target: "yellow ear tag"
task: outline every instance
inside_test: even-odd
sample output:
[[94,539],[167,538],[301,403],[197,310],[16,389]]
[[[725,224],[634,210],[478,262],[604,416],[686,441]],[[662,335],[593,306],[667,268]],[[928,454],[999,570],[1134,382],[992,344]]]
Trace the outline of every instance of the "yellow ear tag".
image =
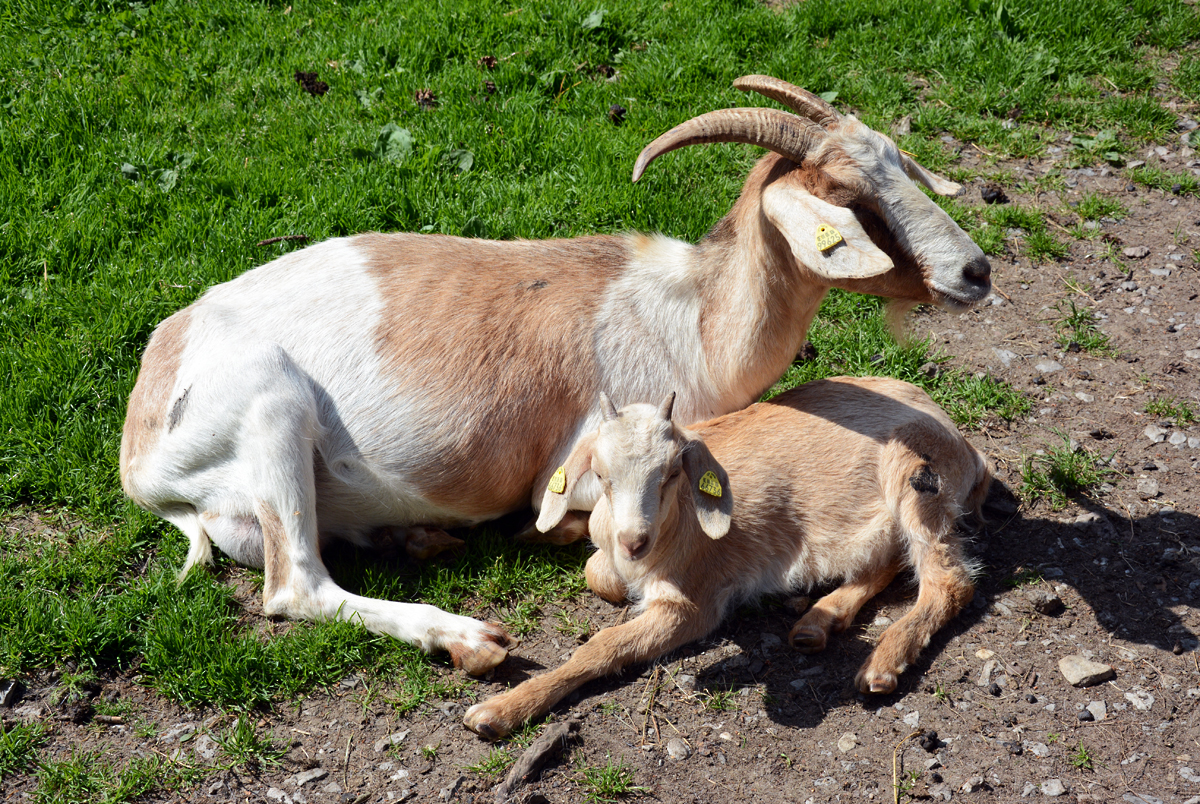
[[564,494],[566,486],[565,466],[560,466],[552,476],[548,484],[548,489],[552,492],[558,494]]
[[825,251],[843,241],[841,234],[833,227],[827,224],[822,224],[817,228],[816,241],[817,248],[821,251]]
[[711,496],[719,498],[722,496],[722,490],[720,482],[714,472],[710,470],[706,472],[700,479],[698,485],[699,490]]

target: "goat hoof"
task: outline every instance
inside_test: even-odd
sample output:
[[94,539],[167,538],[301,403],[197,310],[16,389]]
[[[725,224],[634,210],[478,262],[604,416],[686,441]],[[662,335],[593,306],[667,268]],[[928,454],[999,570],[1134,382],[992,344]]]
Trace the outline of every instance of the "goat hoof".
[[897,675],[890,673],[861,673],[856,681],[856,686],[862,693],[877,694],[890,694],[896,690],[898,683]]
[[826,635],[824,631],[814,626],[797,625],[789,635],[789,641],[792,647],[802,653],[816,653],[824,650],[826,646]]
[[516,647],[519,642],[508,634],[500,624],[488,622],[484,624],[479,634],[480,639],[479,644],[472,648],[461,642],[452,644],[447,648],[451,656],[453,664],[472,675],[483,675],[501,663],[506,658],[508,650]]
[[486,702],[472,706],[466,713],[463,720],[464,726],[491,742],[497,741],[508,735],[512,729],[507,728],[488,712]]
[[418,526],[409,528],[405,549],[408,556],[415,560],[425,561],[432,558],[448,550],[457,550],[465,547],[466,542],[451,536],[443,530],[436,528]]

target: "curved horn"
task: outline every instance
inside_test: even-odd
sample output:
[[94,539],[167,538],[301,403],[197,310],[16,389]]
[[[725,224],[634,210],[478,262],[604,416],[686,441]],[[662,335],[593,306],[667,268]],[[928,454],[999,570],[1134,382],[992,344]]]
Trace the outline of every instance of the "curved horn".
[[762,108],[733,108],[714,111],[692,118],[661,135],[643,149],[634,165],[633,182],[637,182],[649,164],[660,155],[685,146],[718,142],[740,142],[764,147],[799,163],[811,147],[827,134],[824,130],[811,121],[778,110]]
[[741,91],[755,92],[778,102],[807,118],[826,128],[841,121],[841,115],[832,105],[813,93],[782,80],[767,75],[747,75],[734,81],[733,86]]

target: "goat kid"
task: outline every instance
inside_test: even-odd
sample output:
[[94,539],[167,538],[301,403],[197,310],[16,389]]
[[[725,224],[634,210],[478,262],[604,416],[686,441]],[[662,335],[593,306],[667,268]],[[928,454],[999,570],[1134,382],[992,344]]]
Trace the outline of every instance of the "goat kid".
[[889,693],[896,689],[899,674],[973,595],[971,572],[953,528],[959,515],[982,505],[991,479],[987,463],[924,392],[908,383],[882,378],[838,378],[810,383],[764,403],[685,429],[671,422],[673,394],[659,406],[631,405],[618,412],[602,397],[604,420],[596,432],[580,440],[563,467],[565,490],[546,489],[537,527],[548,530],[564,515],[570,487],[589,471],[599,476],[604,490],[590,517],[590,532],[597,549],[585,567],[588,586],[608,601],[635,600],[640,613],[633,621],[599,631],[563,665],[469,709],[464,724],[490,740],[499,739],[590,680],[616,673],[630,663],[649,661],[715,630],[730,608],[763,595],[805,589],[840,579],[841,586],[821,599],[791,628],[790,643],[805,654],[824,650],[829,634],[847,629],[862,606],[891,582],[901,569],[912,567],[920,583],[916,606],[888,628],[855,678],[862,692]]
[[[676,148],[705,142],[748,142],[772,150],[752,170],[732,211],[698,244],[637,234],[539,242],[498,242],[428,235],[374,233],[335,239],[292,253],[216,287],[160,324],[149,341],[128,409],[119,457],[123,488],[138,504],[178,526],[191,542],[184,570],[210,561],[212,543],[240,563],[265,568],[264,612],[294,618],[344,618],[428,650],[449,650],[456,665],[480,674],[502,661],[511,642],[501,627],[423,606],[358,597],[336,586],[320,559],[320,543],[338,537],[367,546],[381,533],[397,534],[418,555],[455,542],[439,528],[473,524],[540,502],[540,491],[580,438],[601,423],[596,394],[605,387],[651,400],[677,388],[680,419],[693,422],[741,408],[759,397],[790,365],[825,294],[832,287],[892,297],[904,304],[974,305],[990,292],[989,265],[979,248],[913,182],[947,194],[962,189],[917,165],[888,139],[801,89],[766,76],[747,76],[734,85],[782,101],[798,114],[769,109],[722,109],[691,119],[651,142],[636,161],[635,180],[652,160]],[[572,491],[569,508],[588,512],[601,492],[596,478],[585,478]],[[558,535],[562,542],[585,535],[586,514],[571,514]]]

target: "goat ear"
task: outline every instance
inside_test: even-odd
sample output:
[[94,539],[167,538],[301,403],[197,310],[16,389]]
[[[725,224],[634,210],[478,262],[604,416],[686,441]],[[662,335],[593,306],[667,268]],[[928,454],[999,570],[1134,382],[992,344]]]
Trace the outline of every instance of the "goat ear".
[[717,461],[703,441],[694,437],[689,439],[683,453],[683,466],[690,483],[697,517],[703,531],[712,539],[719,539],[726,535],[730,527],[733,508],[733,498],[727,473]]
[[870,277],[886,273],[894,267],[892,260],[873,243],[851,210],[830,204],[799,188],[783,186],[777,183],[765,189],[762,196],[762,208],[767,217],[783,234],[798,261],[813,272],[830,280]]
[[567,513],[571,496],[577,482],[591,467],[592,454],[597,436],[593,432],[579,441],[568,457],[565,463],[552,476],[543,495],[540,513],[536,523],[537,529],[541,532],[547,532],[557,525]]
[[909,178],[924,185],[934,193],[944,196],[955,196],[962,192],[962,185],[948,180],[932,172],[925,168],[905,153],[901,152],[902,167]]

